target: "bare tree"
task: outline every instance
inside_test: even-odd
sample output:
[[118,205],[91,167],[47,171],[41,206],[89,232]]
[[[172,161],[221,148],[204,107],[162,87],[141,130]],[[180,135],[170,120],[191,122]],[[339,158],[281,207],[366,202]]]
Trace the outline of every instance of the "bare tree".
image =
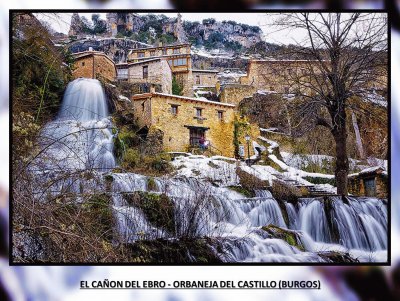
[[336,158],[335,176],[337,184],[337,194],[347,195],[347,178],[349,170],[347,143],[346,115],[348,109],[361,113],[365,113],[365,106],[359,106],[360,102],[373,101],[368,97],[372,94],[386,101],[387,85],[387,15],[380,13],[357,13],[348,14],[342,13],[298,13],[286,14],[273,22],[281,30],[292,30],[303,31],[295,35],[299,37],[296,47],[290,47],[292,57],[305,58],[302,63],[296,65],[295,69],[288,69],[288,81],[292,90],[300,101],[294,101],[295,118],[298,124],[305,124],[308,129],[314,126],[323,126],[330,130],[335,142]]

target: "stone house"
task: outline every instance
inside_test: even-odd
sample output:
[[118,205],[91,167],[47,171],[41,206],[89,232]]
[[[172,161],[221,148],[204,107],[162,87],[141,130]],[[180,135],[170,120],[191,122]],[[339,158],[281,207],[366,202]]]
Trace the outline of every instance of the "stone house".
[[210,70],[192,69],[193,82],[194,86],[208,88],[212,87],[213,88],[215,87],[218,81],[217,74],[220,72],[216,70]]
[[193,96],[193,81],[192,68],[191,53],[190,44],[184,43],[185,44],[166,45],[162,45],[154,47],[140,48],[131,50],[128,56],[128,62],[138,62],[152,58],[159,58],[166,59],[171,68],[172,74],[176,79],[182,88],[182,94],[189,97]]
[[234,109],[235,105],[231,104],[200,99],[152,92],[154,93],[137,94],[133,96],[132,100],[136,122],[141,129],[140,133],[146,135],[150,128],[157,128],[163,132],[163,146],[166,151],[188,151],[194,147],[198,147],[200,138],[208,140],[210,145],[209,150],[215,154],[233,157],[235,152],[234,141],[234,126],[235,116]]
[[[295,93],[296,82],[300,80],[302,82],[306,81],[310,74],[313,74],[318,72],[316,61],[306,60],[277,60],[272,59],[268,60],[250,60],[247,70],[247,75],[240,78],[240,84],[250,85],[255,87],[258,90],[273,91],[284,94]],[[306,93],[310,91],[302,91]]]
[[[117,81],[126,81],[130,83],[147,84],[148,88],[152,85],[159,86],[161,87],[160,92],[170,94],[172,93],[172,74],[171,69],[169,65],[165,59],[156,58],[136,62],[116,64],[117,72]],[[141,92],[150,92],[150,90],[146,91]]]
[[366,196],[382,198],[388,198],[388,175],[386,171],[381,167],[372,167],[363,170],[358,173],[349,175],[348,180],[348,187],[349,193],[359,196]]
[[73,78],[78,78],[80,77],[97,79],[95,78],[101,78],[105,79],[109,81],[114,81],[116,76],[116,68],[113,60],[106,55],[102,52],[94,51],[85,51],[72,54],[74,59],[74,62],[72,74]]

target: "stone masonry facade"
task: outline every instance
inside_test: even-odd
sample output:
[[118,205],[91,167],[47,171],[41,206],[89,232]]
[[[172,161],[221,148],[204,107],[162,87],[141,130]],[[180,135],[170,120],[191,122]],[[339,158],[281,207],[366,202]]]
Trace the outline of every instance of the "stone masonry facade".
[[151,59],[134,63],[117,64],[118,80],[126,80],[130,83],[136,83],[140,84],[143,83],[157,85],[161,85],[161,92],[163,93],[172,94],[172,74],[171,69],[169,65],[166,60],[160,59]]
[[74,54],[75,59],[72,74],[74,78],[84,77],[85,78],[101,78],[105,79],[109,81],[114,81],[116,76],[116,70],[114,62],[108,57],[104,53],[91,51],[82,52]]
[[[235,116],[234,109],[234,105],[185,97],[156,93],[148,93],[133,96],[132,99],[136,121],[140,127],[156,127],[164,132],[163,141],[165,151],[187,151],[190,146],[190,129],[199,129],[205,131],[205,140],[209,140],[211,147],[211,151],[230,157],[234,157],[234,120]],[[197,110],[201,110],[201,117],[197,116]]]

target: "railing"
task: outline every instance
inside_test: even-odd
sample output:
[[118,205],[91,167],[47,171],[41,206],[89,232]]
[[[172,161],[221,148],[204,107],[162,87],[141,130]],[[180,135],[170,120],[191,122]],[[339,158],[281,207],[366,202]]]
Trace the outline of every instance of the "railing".
[[190,146],[189,151],[193,153],[194,154],[203,154],[208,151],[212,154],[222,155],[222,151],[217,148],[210,143],[207,145],[202,147],[200,143],[195,143]]

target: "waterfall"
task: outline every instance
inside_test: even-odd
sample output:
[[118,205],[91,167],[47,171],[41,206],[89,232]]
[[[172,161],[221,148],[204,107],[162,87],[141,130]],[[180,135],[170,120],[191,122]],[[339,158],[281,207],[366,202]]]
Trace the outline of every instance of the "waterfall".
[[[63,194],[73,191],[77,196],[77,201],[81,201],[79,196],[94,193],[106,193],[111,196],[112,202],[111,206],[115,220],[115,243],[132,243],[141,239],[155,239],[159,238],[174,239],[182,237],[211,237],[213,242],[210,246],[222,260],[234,262],[323,262],[328,260],[319,253],[329,251],[349,252],[353,256],[363,261],[385,261],[387,257],[387,246],[388,216],[386,203],[379,199],[349,197],[343,200],[338,197],[301,198],[297,203],[290,203],[284,200],[277,201],[268,190],[255,190],[255,197],[247,197],[227,187],[216,187],[207,180],[177,176],[157,177],[153,179],[154,183],[149,190],[149,177],[133,173],[113,173],[116,163],[113,153],[113,142],[112,125],[108,113],[106,97],[99,81],[92,79],[79,78],[71,82],[67,87],[59,114],[56,119],[45,126],[41,133],[40,138],[43,150],[34,167],[41,167],[40,172],[32,168],[34,176],[38,178],[38,183],[51,180],[55,183],[53,189],[54,193]],[[152,197],[162,196],[168,198],[168,204],[172,204],[173,224],[167,229],[149,217],[148,208],[130,199],[151,192]],[[139,201],[147,202],[147,198]]]
[[299,212],[300,229],[304,231],[310,235],[315,241],[327,242],[331,242],[331,236],[328,225],[328,221],[326,215],[323,205],[319,200],[315,199],[305,199],[301,205]]
[[42,146],[47,148],[45,154],[49,169],[66,170],[70,171],[77,170],[82,170],[105,171],[115,167],[115,160],[113,154],[113,148],[111,127],[111,123],[108,116],[106,97],[99,81],[94,79],[79,78],[69,83],[65,92],[61,108],[56,120],[47,124],[41,133],[40,137]]

